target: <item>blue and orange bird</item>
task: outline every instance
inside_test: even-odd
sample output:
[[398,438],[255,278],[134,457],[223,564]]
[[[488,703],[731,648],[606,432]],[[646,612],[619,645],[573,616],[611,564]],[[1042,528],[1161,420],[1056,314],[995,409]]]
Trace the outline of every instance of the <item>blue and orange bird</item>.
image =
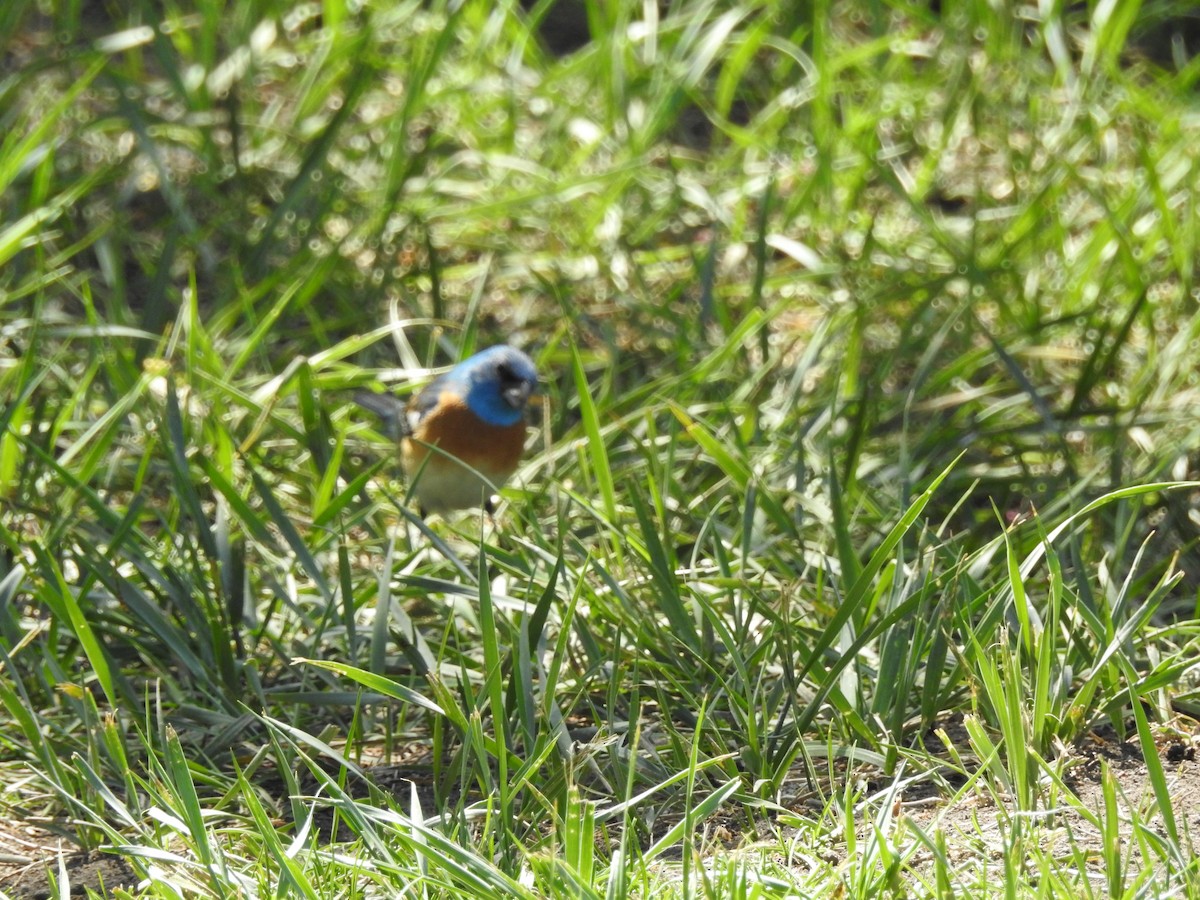
[[531,397],[538,393],[538,376],[533,362],[525,353],[502,344],[478,352],[430,382],[407,404],[395,396],[364,391],[356,392],[354,401],[382,418],[389,434],[399,439],[401,462],[422,515],[479,506],[492,512],[491,492],[503,485],[517,467],[524,450],[526,430],[526,410]]

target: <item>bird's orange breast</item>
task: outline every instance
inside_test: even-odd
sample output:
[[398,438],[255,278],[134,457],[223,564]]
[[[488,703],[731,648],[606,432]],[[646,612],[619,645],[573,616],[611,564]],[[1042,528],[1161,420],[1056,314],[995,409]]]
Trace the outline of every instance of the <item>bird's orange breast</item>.
[[451,392],[443,392],[438,403],[417,423],[412,438],[402,441],[402,465],[410,478],[418,478],[414,490],[424,506],[431,510],[459,508],[478,504],[483,486],[464,466],[483,475],[492,485],[499,487],[517,468],[524,450],[526,428],[523,420],[510,426],[496,426],[484,422],[469,409],[461,398]]

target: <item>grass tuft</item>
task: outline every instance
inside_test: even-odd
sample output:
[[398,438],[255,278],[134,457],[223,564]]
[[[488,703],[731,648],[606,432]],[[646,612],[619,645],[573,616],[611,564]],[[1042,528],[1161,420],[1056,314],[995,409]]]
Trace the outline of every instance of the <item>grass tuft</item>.
[[[0,811],[0,887],[24,897],[77,890],[95,862],[109,895],[527,897],[1192,896],[1194,887],[1197,602],[1196,163],[1194,16],[1170,0],[1010,6],[992,3],[571,2],[188,3],[132,9],[18,1],[0,5]],[[530,352],[545,380],[528,453],[496,513],[423,519],[412,509],[390,445],[352,407],[356,388],[413,393],[427,376],[471,352],[505,340]]]

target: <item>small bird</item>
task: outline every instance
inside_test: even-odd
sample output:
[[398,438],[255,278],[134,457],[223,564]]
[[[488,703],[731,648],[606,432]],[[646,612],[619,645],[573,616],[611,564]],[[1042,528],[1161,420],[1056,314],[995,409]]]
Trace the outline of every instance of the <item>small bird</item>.
[[478,352],[432,381],[407,404],[393,395],[363,391],[355,392],[354,401],[382,418],[388,433],[399,440],[401,461],[422,515],[479,506],[492,513],[492,490],[501,486],[514,472],[524,451],[526,427],[525,414],[529,399],[538,392],[537,371],[531,359],[523,352],[501,344]]

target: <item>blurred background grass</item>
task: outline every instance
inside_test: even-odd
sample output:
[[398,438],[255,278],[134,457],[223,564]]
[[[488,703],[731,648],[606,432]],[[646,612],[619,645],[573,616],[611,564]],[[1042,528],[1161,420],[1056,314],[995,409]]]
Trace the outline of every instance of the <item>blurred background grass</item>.
[[[1195,713],[1197,382],[1195,12],[1183,3],[788,2],[596,3],[41,3],[13,0],[0,11],[0,558],[0,751],[16,785],[0,803],[62,822],[79,843],[169,848],[200,893],[343,877],[307,836],[316,810],[334,806],[383,885],[441,865],[437,890],[609,894],[658,884],[648,864],[674,847],[668,882],[691,890],[693,838],[723,809],[735,836],[751,842],[785,822],[820,841],[855,832],[836,796],[858,764],[882,772],[881,804],[906,770],[947,797],[981,779],[1021,811],[1048,805],[1079,737],[1100,726],[1154,748],[1155,728]],[[502,340],[526,348],[545,375],[548,403],[529,456],[494,527],[471,516],[424,524],[406,510],[389,451],[348,402],[354,386],[416,387],[425,371]],[[384,759],[416,754],[440,829],[380,817],[396,797],[340,798],[337,776],[310,802],[292,772],[331,743],[352,759],[381,744]],[[860,869],[783,867],[781,889],[869,895],[904,872],[903,853]],[[1171,828],[1172,848],[1111,888],[1188,876],[1187,841]],[[260,833],[265,820],[307,850],[295,871]],[[262,768],[294,780],[265,801],[251,774]],[[941,874],[982,891],[994,882],[946,864]],[[219,840],[205,818],[235,819]]]

